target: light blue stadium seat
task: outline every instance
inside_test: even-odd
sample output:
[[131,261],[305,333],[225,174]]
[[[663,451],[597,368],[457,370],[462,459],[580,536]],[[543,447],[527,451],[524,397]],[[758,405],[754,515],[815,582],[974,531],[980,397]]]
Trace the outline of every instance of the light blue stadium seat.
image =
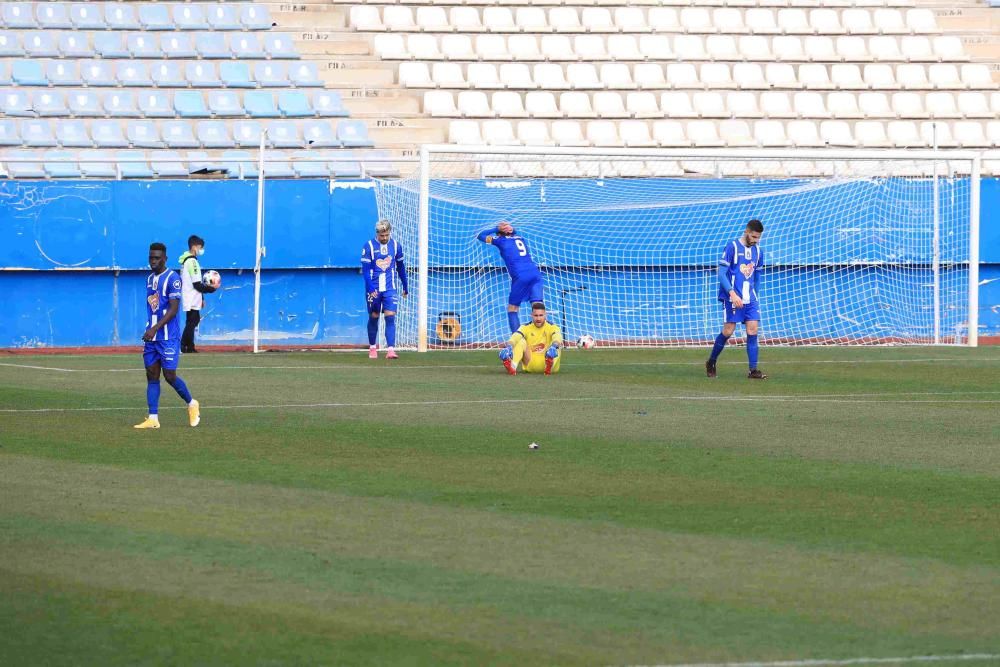
[[126,135],[130,144],[135,147],[146,148],[162,148],[164,144],[160,137],[159,131],[155,122],[148,120],[129,120],[126,125]]
[[110,157],[106,151],[91,149],[79,151],[78,156],[80,160],[80,169],[84,177],[97,178],[113,179],[117,178],[117,172],[114,163],[95,161],[102,158]]
[[190,174],[204,174],[216,172],[225,172],[225,167],[220,163],[210,160],[208,153],[203,151],[189,151],[185,154],[188,160],[188,169]]
[[33,109],[30,95],[25,90],[13,89],[8,89],[0,93],[0,111],[2,111],[4,116],[27,117],[35,116]]
[[139,22],[144,30],[158,31],[173,30],[175,25],[171,19],[166,5],[159,3],[144,3],[139,6],[138,17]]
[[130,53],[127,47],[124,34],[120,32],[109,32],[94,33],[93,37],[93,44],[95,52],[103,58],[126,58],[130,57]]
[[193,61],[185,63],[185,77],[193,87],[202,88],[220,87],[222,83],[216,73],[216,69],[214,63],[201,61]]
[[310,105],[308,98],[304,92],[293,90],[284,90],[279,93],[278,98],[278,107],[284,117],[306,117],[315,116],[315,112]]
[[118,160],[116,164],[117,169],[120,173],[122,178],[153,178],[155,174],[149,163],[146,161],[147,157],[144,151],[136,150],[129,150],[127,151],[117,151],[114,157]]
[[0,85],[6,86],[11,85],[10,64],[6,61],[0,60]]
[[192,126],[190,122],[186,120],[172,120],[163,122],[161,129],[163,140],[169,148],[192,148],[200,146],[194,134]]
[[200,121],[197,126],[197,137],[202,146],[206,148],[231,148],[235,146],[234,142],[229,132],[228,127],[225,121],[211,120],[207,121]]
[[34,32],[22,34],[22,44],[25,54],[30,57],[35,58],[57,57],[60,55],[57,40],[54,38],[56,33],[47,31],[32,31]]
[[47,77],[52,85],[59,86],[78,86],[82,85],[82,80],[79,74],[78,62],[74,60],[50,60],[47,64]]
[[5,152],[2,158],[8,158],[5,164],[7,172],[11,178],[21,179],[36,178],[45,178],[46,174],[42,165],[40,162],[13,162],[9,160],[12,158],[33,158],[37,156],[36,152],[21,150],[10,150]]
[[31,119],[22,121],[20,127],[20,132],[24,145],[30,147],[54,147],[58,145],[52,129],[49,119]]
[[10,31],[0,31],[0,57],[20,57],[26,54],[21,44],[20,36],[18,33]]
[[83,81],[90,86],[113,86],[117,85],[117,80],[112,70],[112,66],[108,61],[98,60],[89,60],[80,62],[80,71]]
[[116,30],[139,30],[141,27],[136,15],[134,8],[131,4],[120,2],[105,2],[105,20],[109,28]]
[[258,174],[258,169],[257,164],[250,152],[239,150],[227,150],[222,153],[222,158],[220,162],[230,178],[257,178]]
[[249,4],[241,7],[240,18],[243,27],[250,30],[270,30],[273,24],[268,10],[266,6],[258,4]]
[[[145,62],[139,61],[122,61],[117,63],[117,79],[123,86],[143,87],[152,85],[152,80],[149,74],[148,66]],[[110,65],[105,64],[105,66],[110,67]]]
[[185,118],[203,118],[211,115],[205,104],[204,99],[201,92],[196,90],[184,90],[174,93],[174,108],[178,116]]
[[232,53],[227,43],[223,33],[215,32],[198,32],[195,37],[195,47],[198,53],[202,58],[213,59],[227,59],[232,57]]
[[123,90],[119,91],[108,91],[104,94],[103,105],[106,115],[113,117],[132,117],[139,116],[140,113],[136,105],[135,94],[129,90]]
[[283,62],[261,61],[254,64],[254,77],[260,87],[279,87],[283,88],[288,87],[290,83],[287,77],[287,67]]
[[36,3],[37,8],[36,17],[39,26],[44,29],[72,29],[74,26],[71,20],[69,13],[65,4],[60,2],[48,2],[42,3]]
[[300,62],[294,64],[289,67],[289,77],[293,85],[300,87],[319,87],[323,85],[322,81],[319,77],[315,62]]
[[271,147],[278,148],[305,148],[305,143],[295,123],[290,121],[274,121],[269,124],[267,137],[268,143]]
[[359,178],[363,175],[361,164],[353,153],[348,151],[336,151],[338,152],[327,153],[329,160],[327,164],[331,176],[337,178]]
[[257,86],[251,78],[247,63],[236,61],[222,62],[219,65],[219,73],[224,85],[229,88],[253,88]]
[[348,147],[369,147],[374,145],[367,132],[367,127],[363,121],[353,120],[341,120],[337,126],[337,136],[343,146]]
[[142,32],[128,34],[127,40],[128,50],[131,56],[135,58],[160,58],[163,54],[156,35]]
[[232,5],[220,3],[216,3],[208,8],[207,13],[207,19],[212,29],[219,30],[241,30],[242,28],[237,11]]
[[91,125],[91,134],[95,145],[100,148],[111,148],[128,147],[128,142],[123,133],[121,121],[116,119],[108,120],[108,119],[93,121]]
[[35,91],[32,102],[33,107],[36,113],[40,116],[63,116],[68,115],[68,109],[65,102],[65,95],[62,91],[56,90],[48,90],[44,89]]
[[272,93],[267,91],[247,91],[244,96],[244,106],[249,116],[256,118],[268,118],[279,117],[280,113],[275,105]]
[[186,177],[188,173],[187,163],[183,161],[173,161],[182,158],[179,152],[171,151],[162,151],[154,154],[151,158],[151,166],[157,177]]
[[320,116],[333,117],[342,117],[351,115],[344,107],[344,101],[336,90],[317,90],[313,95],[313,107]]
[[372,151],[365,154],[365,159],[363,164],[365,175],[373,177],[381,177],[385,178],[392,177],[398,177],[400,174],[398,168],[391,162],[387,160],[373,160],[370,158],[390,158],[388,151]]
[[233,33],[230,37],[230,48],[234,55],[238,59],[260,59],[266,56],[255,34],[249,33]]
[[236,121],[232,125],[234,142],[237,146],[244,147],[259,147],[262,128],[261,124],[257,121],[249,120]]
[[48,177],[53,178],[78,178],[82,176],[79,164],[76,160],[77,155],[71,151],[59,150],[49,150],[44,153],[44,163],[43,167]]
[[282,151],[271,151],[265,156],[266,160],[264,166],[264,173],[266,177],[290,178],[296,175],[289,162],[287,154]]
[[191,35],[187,33],[174,32],[161,34],[160,39],[160,46],[166,58],[194,58],[198,55],[195,49]]
[[152,65],[151,72],[151,76],[153,83],[159,87],[187,87],[187,82],[182,73],[179,63],[172,61],[160,61]]
[[41,61],[35,60],[14,60],[12,63],[11,75],[14,82],[20,85],[32,85],[43,86],[48,85],[48,80],[43,71]]
[[172,13],[173,23],[177,29],[186,30],[203,30],[208,29],[208,24],[202,8],[200,4],[188,3],[174,5]]
[[174,108],[168,93],[156,90],[144,90],[136,94],[139,109],[144,117],[172,117],[175,115]]
[[90,147],[94,145],[86,126],[85,122],[77,119],[63,119],[55,122],[55,130],[56,138],[60,146],[65,147],[83,148]]
[[245,115],[245,111],[242,105],[239,93],[229,90],[213,90],[208,92],[208,106],[213,115],[217,117],[236,117]]
[[7,28],[36,28],[37,24],[32,9],[33,2],[5,2],[0,5],[0,18]]
[[95,52],[91,45],[86,33],[71,31],[67,31],[60,34],[58,42],[58,47],[62,56],[69,58],[94,58]]
[[69,13],[72,24],[78,29],[91,30],[98,29],[102,30],[107,28],[107,24],[104,18],[102,8],[94,3],[87,3],[75,2],[70,4]]
[[312,148],[320,148],[339,147],[341,142],[337,139],[333,125],[330,121],[324,120],[314,120],[305,122],[302,129],[305,140]]
[[71,91],[67,93],[67,102],[70,114],[76,117],[98,117],[104,115],[104,110],[101,96],[98,91],[88,90],[81,90]]
[[263,33],[263,39],[264,47],[269,57],[277,59],[295,59],[299,58],[299,53],[295,47],[291,35],[282,33]]
[[315,151],[303,151],[294,151],[291,156],[293,159],[292,166],[298,177],[303,178],[328,178],[330,174],[327,163],[322,154]]
[[0,117],[0,146],[17,146],[21,145],[21,140],[18,128],[17,121]]

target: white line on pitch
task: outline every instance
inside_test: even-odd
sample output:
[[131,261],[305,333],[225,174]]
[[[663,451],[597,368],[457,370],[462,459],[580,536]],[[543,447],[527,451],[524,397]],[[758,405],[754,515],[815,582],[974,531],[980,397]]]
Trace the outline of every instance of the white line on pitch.
[[[1000,403],[1000,400],[941,399],[921,398],[937,396],[972,396],[1000,394],[1000,390],[987,392],[949,392],[843,394],[822,395],[806,398],[799,396],[750,396],[744,397],[705,395],[698,396],[686,395],[594,397],[558,397],[523,399],[465,399],[422,401],[372,402],[343,402],[264,404],[202,405],[202,410],[302,409],[347,408],[421,407],[431,407],[455,405],[562,403],[577,402],[696,401],[747,402],[858,403],[864,404],[877,403],[909,404],[920,403],[948,404],[955,403],[967,405]],[[71,408],[16,408],[0,409],[0,413],[100,412],[109,411],[134,410],[141,406],[114,406],[110,407]],[[884,399],[891,396],[916,397],[911,399]],[[160,409],[187,409],[182,406],[168,406]]]
[[955,655],[936,655],[901,657],[877,658],[864,657],[845,659],[813,659],[760,662],[693,663],[687,664],[668,664],[660,667],[832,667],[854,665],[883,664],[905,664],[950,661],[971,661],[1000,660],[1000,654],[959,654]]
[[64,372],[79,372],[75,369],[71,369],[55,367],[41,366],[22,364],[4,363],[0,363],[0,366],[18,368],[41,370]]

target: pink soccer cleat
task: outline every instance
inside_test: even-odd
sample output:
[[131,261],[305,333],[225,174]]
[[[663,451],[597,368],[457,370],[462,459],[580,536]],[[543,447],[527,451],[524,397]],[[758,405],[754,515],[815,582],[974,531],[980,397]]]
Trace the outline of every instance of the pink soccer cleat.
[[369,346],[369,350],[368,355],[369,359],[378,359],[377,346]]
[[389,347],[387,350],[386,359],[397,359],[399,358],[393,347]]

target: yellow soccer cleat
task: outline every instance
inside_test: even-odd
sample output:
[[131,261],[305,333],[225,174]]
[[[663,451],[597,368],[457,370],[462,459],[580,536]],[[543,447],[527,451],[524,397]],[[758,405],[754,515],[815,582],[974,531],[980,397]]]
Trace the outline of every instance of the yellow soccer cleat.
[[142,423],[134,425],[134,429],[160,429],[160,424],[158,419],[154,419],[147,417]]
[[188,407],[189,422],[191,427],[195,427],[199,425],[200,421],[200,403],[196,400],[192,400],[191,404]]

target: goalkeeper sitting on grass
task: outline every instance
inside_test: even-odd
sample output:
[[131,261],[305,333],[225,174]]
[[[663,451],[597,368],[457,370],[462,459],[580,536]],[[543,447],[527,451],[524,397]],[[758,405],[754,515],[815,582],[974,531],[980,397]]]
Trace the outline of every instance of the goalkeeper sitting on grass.
[[546,376],[559,371],[561,355],[562,337],[559,327],[547,322],[545,305],[539,301],[532,304],[531,323],[522,326],[512,334],[506,346],[501,350],[499,356],[509,375],[516,375],[518,365],[522,365],[522,371],[530,373],[543,372]]

